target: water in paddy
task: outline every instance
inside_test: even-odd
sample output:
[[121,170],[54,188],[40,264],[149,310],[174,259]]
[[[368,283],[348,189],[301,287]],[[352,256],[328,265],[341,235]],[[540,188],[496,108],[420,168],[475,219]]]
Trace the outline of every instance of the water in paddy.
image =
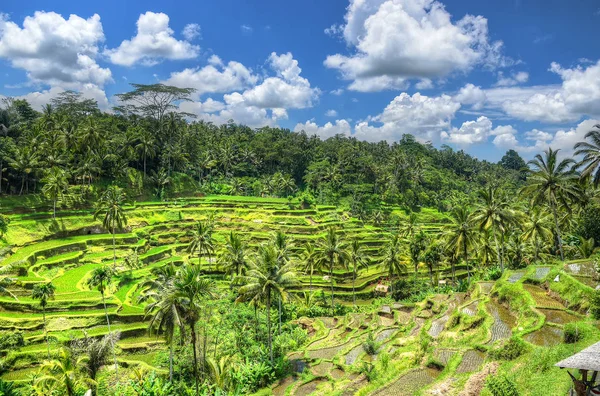
[[484,353],[476,350],[468,350],[464,355],[461,362],[456,371],[458,373],[464,373],[471,372],[477,370],[482,363],[485,357]]
[[362,344],[360,344],[355,347],[346,355],[345,360],[346,365],[351,365],[355,362],[359,355],[360,355],[365,352],[364,351]]
[[489,342],[490,344],[498,340],[508,338],[512,335],[511,329],[515,326],[516,322],[515,318],[511,314],[509,310],[496,301],[492,299],[487,305],[488,310],[493,318],[494,322],[491,327],[491,338]]
[[431,326],[428,332],[430,336],[434,337],[438,337],[439,335],[443,330],[447,321],[448,321],[449,317],[447,314],[433,321]]
[[380,332],[375,339],[376,341],[381,343],[381,342],[385,341],[391,337],[398,329],[394,328],[390,329],[386,329]]
[[573,277],[582,283],[595,289],[600,285],[600,282],[594,278],[590,276],[577,275],[573,275]]
[[545,315],[547,323],[548,322],[559,324],[564,324],[576,321],[581,319],[575,315],[563,310],[551,309],[539,309],[540,312]]
[[485,294],[489,294],[494,285],[494,282],[480,282],[479,284],[482,292]]
[[344,377],[345,376],[345,372],[342,370],[338,368],[336,368],[332,370],[330,374],[331,376],[334,380],[338,380]]
[[534,279],[539,280],[544,279],[549,273],[551,269],[550,267],[537,267],[536,270],[535,274],[533,276]]
[[294,395],[303,396],[309,395],[314,392],[315,392],[318,385],[324,382],[327,382],[324,380],[318,379],[309,382],[298,387],[294,393]]
[[449,349],[439,349],[434,352],[434,358],[441,363],[445,365],[447,365],[450,360],[456,353],[456,351]]
[[568,264],[565,268],[566,271],[576,275],[586,276],[591,277],[597,274],[594,262],[583,262],[581,263],[576,263]]
[[308,357],[312,359],[331,359],[344,348],[347,346],[347,342],[343,344],[327,348],[312,350],[307,351]]
[[535,345],[542,346],[553,346],[557,345],[561,343],[563,338],[563,331],[559,328],[554,327],[550,326],[543,326],[542,328],[526,335],[525,335],[524,339],[529,342]]
[[522,271],[518,271],[511,274],[512,275],[508,278],[508,282],[511,283],[515,283],[521,279],[524,275],[524,272]]
[[416,317],[418,318],[415,318],[415,326],[411,331],[410,336],[416,336],[425,322],[425,319],[420,318]]
[[316,376],[324,376],[334,367],[333,363],[328,362],[324,361],[317,365],[312,367],[311,370]]
[[532,285],[524,285],[524,289],[531,294],[535,301],[537,306],[541,307],[554,308],[564,308],[563,304],[555,299],[548,295],[546,290],[538,286]]
[[284,396],[286,393],[286,389],[297,380],[293,377],[289,376],[279,382],[278,385],[273,388],[272,392],[274,396]]
[[434,369],[424,368],[420,368],[409,372],[401,377],[389,386],[373,394],[378,395],[389,395],[408,396],[413,395],[420,389],[435,381],[438,376],[439,376],[440,372]]
[[479,302],[477,301],[475,301],[462,309],[462,313],[468,316],[475,316],[475,315],[477,312],[477,310]]

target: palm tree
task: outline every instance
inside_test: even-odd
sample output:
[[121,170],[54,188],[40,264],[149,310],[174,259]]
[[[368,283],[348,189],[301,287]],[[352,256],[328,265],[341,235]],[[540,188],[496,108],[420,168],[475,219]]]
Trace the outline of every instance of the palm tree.
[[331,304],[332,316],[335,316],[334,297],[334,286],[333,271],[334,267],[341,267],[346,266],[349,260],[349,255],[345,247],[340,240],[334,228],[330,227],[327,232],[326,236],[320,241],[320,256],[319,260],[321,266],[329,268],[329,273],[331,288]]
[[[432,243],[427,249],[423,255],[423,260],[429,269],[431,286],[434,286],[433,277],[433,271],[438,265],[442,258],[442,247],[436,243]],[[454,264],[452,264],[453,268],[454,270]]]
[[65,191],[68,190],[69,185],[65,171],[57,167],[50,168],[48,175],[41,181],[45,184],[42,189],[42,193],[53,201],[53,218],[56,219],[56,206],[58,199],[63,199],[65,195]]
[[266,310],[269,354],[271,363],[273,365],[272,333],[271,330],[271,317],[270,312],[273,293],[279,296],[285,301],[291,295],[286,291],[291,287],[296,285],[296,277],[291,262],[279,267],[277,250],[273,244],[266,244],[259,247],[257,256],[246,275],[239,278],[244,285],[239,290],[239,296],[237,301],[247,301],[251,303],[256,304],[261,301],[266,301]]
[[63,388],[66,395],[69,396],[74,396],[78,387],[82,382],[78,375],[77,376],[78,369],[73,358],[66,348],[62,348],[57,360],[48,360],[42,364],[41,369],[45,374],[37,378],[36,385],[48,388],[53,384],[57,384]]
[[115,274],[114,269],[105,265],[95,269],[92,273],[91,277],[87,280],[87,284],[89,287],[96,288],[101,294],[102,301],[104,308],[107,324],[109,334],[111,331],[110,322],[107,310],[105,299],[105,293],[107,289],[108,289],[112,279]]
[[381,262],[381,266],[388,271],[388,275],[390,282],[390,292],[393,292],[393,280],[394,276],[399,276],[402,274],[406,273],[406,269],[405,260],[406,258],[401,249],[401,240],[399,234],[392,234],[389,240],[385,245]]
[[39,300],[43,315],[43,319],[45,339],[47,346],[47,354],[49,360],[50,358],[50,353],[49,342],[47,333],[46,320],[45,310],[50,299],[54,299],[55,291],[55,286],[50,282],[43,284],[36,284],[32,291],[32,299]]
[[369,260],[364,251],[358,239],[354,239],[351,243],[349,247],[349,263],[351,263],[352,267],[353,276],[352,280],[353,294],[353,304],[356,305],[355,287],[355,283],[357,275],[357,271],[361,268],[368,268]]
[[211,255],[214,251],[213,230],[213,226],[211,221],[206,221],[204,222],[198,221],[192,235],[192,238],[188,246],[187,251],[191,253],[197,250],[198,252],[198,265],[201,266],[201,258],[203,252],[207,254],[209,262],[210,263],[211,259]]
[[302,269],[304,273],[309,273],[309,289],[312,294],[313,288],[313,272],[317,269],[318,259],[318,253],[315,249],[314,245],[310,242],[304,243],[303,249],[300,255],[300,261],[303,267]]
[[[447,239],[448,250],[450,251],[456,256],[462,255],[464,261],[467,268],[469,282],[470,280],[470,272],[468,258],[468,251],[474,246],[476,234],[473,225],[472,216],[469,210],[466,206],[457,206],[452,211],[450,215],[451,224],[447,226],[446,232],[448,240]],[[453,282],[456,282],[454,261],[452,261],[452,270]]]
[[479,233],[476,240],[477,252],[477,258],[481,265],[487,267],[491,265],[496,255],[496,251],[493,245],[493,243],[490,230],[485,230]]
[[219,260],[226,274],[230,274],[234,280],[238,276],[243,275],[247,269],[248,263],[246,252],[246,247],[240,235],[232,231],[227,237],[225,247],[221,253]]
[[[273,243],[277,253],[277,265],[279,268],[285,266],[289,261],[289,256],[290,254],[289,247],[286,235],[280,231],[277,231],[274,235]],[[278,297],[278,334],[281,335],[282,308],[282,298],[280,294]]]
[[418,228],[418,221],[417,214],[413,212],[411,212],[409,216],[408,220],[403,226],[400,231],[400,234],[404,237],[412,237],[417,232]]
[[[9,160],[9,164],[17,173],[21,174],[21,186],[19,195],[22,195],[28,176],[38,168],[39,164],[39,156],[34,150],[26,146],[22,147],[18,145],[15,149],[14,156]],[[27,193],[29,184],[27,182]]]
[[230,381],[232,372],[230,368],[236,365],[231,356],[221,356],[221,358],[217,360],[216,358],[208,358],[207,361],[208,370],[210,374],[212,384],[213,384],[219,389],[225,392],[230,385]]
[[536,155],[529,163],[532,167],[529,171],[528,184],[523,188],[523,192],[532,197],[532,206],[537,206],[544,202],[550,207],[554,220],[555,226],[556,240],[558,244],[561,260],[564,261],[564,254],[563,245],[559,223],[558,206],[560,205],[569,213],[571,204],[577,201],[580,195],[580,191],[577,182],[577,174],[571,167],[576,162],[572,159],[568,158],[559,161],[557,154],[560,150],[553,150],[550,148],[544,151],[544,157],[540,154]]
[[140,297],[140,301],[151,301],[145,308],[145,315],[151,317],[148,327],[150,333],[156,332],[157,334],[163,332],[166,342],[169,347],[169,381],[173,382],[173,339],[175,334],[175,330],[179,328],[182,335],[184,332],[184,314],[174,287],[174,280],[176,273],[173,265],[163,267],[159,268],[156,274],[156,278],[145,282],[143,286],[149,286],[148,290]]
[[[196,394],[199,395],[198,375],[197,340],[196,327],[201,317],[202,304],[208,299],[212,298],[215,293],[215,285],[213,281],[209,279],[201,277],[200,267],[196,266],[184,265],[178,272],[173,282],[173,298],[177,300],[176,304],[180,307],[181,317],[188,326],[190,330],[194,362],[194,373],[196,390]],[[203,351],[203,367],[206,367],[206,346]]]
[[422,231],[412,236],[409,243],[409,253],[410,259],[414,267],[415,285],[417,281],[418,271],[418,267],[422,258],[422,252],[426,250],[427,238],[426,234]]
[[540,252],[541,242],[545,240],[552,240],[552,231],[550,230],[551,214],[548,214],[538,209],[533,209],[529,211],[527,218],[524,222],[523,227],[523,232],[521,236],[522,240],[526,242],[531,242],[534,249],[534,261],[538,261],[540,257]]
[[111,185],[103,194],[94,215],[95,221],[102,216],[102,223],[104,228],[110,230],[112,235],[113,251],[113,266],[116,266],[116,248],[115,235],[116,229],[122,229],[127,223],[127,217],[123,208],[126,198],[124,191],[119,187],[115,185]]
[[577,163],[577,167],[585,167],[581,172],[581,178],[592,177],[593,183],[596,188],[600,183],[600,124],[596,124],[594,128],[585,135],[584,139],[590,139],[591,143],[586,141],[578,142],[574,147],[575,151],[574,156],[583,156],[583,159]]
[[77,364],[82,371],[86,373],[89,379],[89,385],[91,385],[92,395],[97,395],[97,383],[96,379],[99,372],[102,367],[108,364],[111,355],[113,355],[115,347],[120,337],[120,332],[114,332],[108,334],[101,338],[88,337],[87,335],[83,338],[74,340],[71,344],[71,348],[78,357]]
[[[502,197],[498,189],[490,185],[487,189],[480,190],[477,194],[480,201],[479,205],[473,214],[473,223],[482,231],[491,230],[494,240],[496,248],[497,259],[502,271],[504,271],[503,254],[502,254],[504,243],[504,236],[508,226],[514,222],[516,217],[514,211],[510,209],[508,201]],[[498,232],[502,233],[501,234],[502,251],[498,239]]]
[[152,158],[156,155],[155,146],[155,141],[151,134],[147,131],[142,131],[137,138],[137,144],[135,145],[135,149],[139,155],[143,156],[143,164],[144,178],[146,178],[147,172],[146,173],[147,165],[147,158]]

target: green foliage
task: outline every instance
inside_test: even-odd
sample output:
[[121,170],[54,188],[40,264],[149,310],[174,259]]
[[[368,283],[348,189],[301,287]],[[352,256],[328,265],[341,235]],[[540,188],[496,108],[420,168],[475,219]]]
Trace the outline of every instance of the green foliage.
[[372,332],[369,332],[369,333],[366,340],[364,341],[362,345],[365,352],[369,355],[373,355],[377,354],[378,351],[381,346],[381,344],[375,340],[375,338]]
[[528,351],[528,347],[526,343],[519,337],[513,336],[500,347],[489,352],[490,356],[495,359],[510,360],[514,360]]
[[2,214],[0,214],[0,237],[4,236],[8,231],[8,225],[9,227],[10,220],[6,215]]
[[584,337],[584,332],[581,328],[577,323],[567,323],[564,327],[563,340],[565,343],[570,344],[576,343]]
[[0,350],[5,350],[14,349],[25,345],[24,336],[22,331],[18,331],[12,332],[0,332]]
[[593,318],[598,319],[600,319],[600,290],[595,290],[591,300],[590,303],[590,312]]
[[596,205],[586,207],[586,210],[580,212],[579,216],[577,220],[577,226],[576,231],[578,235],[585,239],[593,238],[597,244],[600,239],[600,206]]
[[486,381],[486,389],[494,396],[519,396],[519,393],[517,389],[516,385],[513,380],[503,375],[490,375]]

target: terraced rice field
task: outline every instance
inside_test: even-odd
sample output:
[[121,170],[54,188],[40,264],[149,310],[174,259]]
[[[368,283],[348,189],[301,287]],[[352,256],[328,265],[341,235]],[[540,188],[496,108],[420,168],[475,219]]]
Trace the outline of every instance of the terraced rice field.
[[436,369],[421,368],[409,372],[401,377],[389,386],[379,391],[374,393],[374,395],[405,395],[409,396],[414,395],[417,390],[434,382],[439,375],[439,371],[435,370]]
[[490,330],[491,333],[490,344],[502,339],[509,338],[512,333],[511,329],[513,328],[517,321],[507,308],[492,299],[488,304],[487,308],[494,320]]
[[564,306],[561,302],[550,296],[546,290],[538,286],[532,285],[523,285],[524,289],[531,294],[535,301],[537,307],[548,308],[564,309]]
[[525,340],[533,344],[540,346],[552,346],[557,345],[561,343],[563,338],[563,330],[559,328],[551,326],[545,325],[540,329],[528,334],[524,338]]
[[468,350],[463,356],[461,362],[456,371],[458,373],[466,373],[476,371],[482,364],[484,360],[485,356],[482,352],[475,350]]

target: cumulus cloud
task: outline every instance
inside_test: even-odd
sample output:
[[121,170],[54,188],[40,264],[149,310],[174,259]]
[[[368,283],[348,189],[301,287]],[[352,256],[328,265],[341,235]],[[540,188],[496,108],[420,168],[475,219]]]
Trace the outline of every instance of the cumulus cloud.
[[[65,89],[59,86],[55,86],[45,90],[30,92],[24,95],[13,97],[16,99],[22,99],[27,100],[34,109],[41,111],[46,104],[50,103],[50,101],[61,93],[65,91]],[[100,109],[106,111],[110,110],[110,105],[107,97],[104,91],[95,85],[93,84],[83,84],[78,90],[84,98],[96,100]]]
[[199,47],[191,44],[187,41],[181,40],[177,40],[173,35],[173,31],[169,26],[169,16],[163,13],[148,12],[141,14],[137,22],[137,34],[129,40],[124,40],[118,48],[105,50],[105,53],[109,58],[112,63],[125,66],[131,66],[137,63],[147,66],[155,65],[164,59],[174,60],[189,59],[197,57],[199,52]]
[[193,41],[194,39],[201,38],[201,28],[199,24],[193,23],[191,23],[186,25],[182,31],[182,34],[187,41]]
[[493,143],[505,142],[511,139],[517,132],[512,126],[508,125],[499,126],[494,129],[491,120],[484,116],[480,116],[477,120],[464,122],[460,128],[452,128],[450,131],[442,132],[441,136],[443,140],[460,145],[468,145],[487,142],[490,136],[496,136]]
[[354,49],[351,55],[335,54],[328,56],[324,63],[327,67],[339,70],[343,79],[352,80],[349,89],[360,91],[374,91],[386,89],[400,89],[406,86],[405,80],[414,78],[427,79],[445,76],[456,71],[467,71],[477,65],[495,66],[510,63],[508,59],[501,55],[502,43],[489,41],[487,20],[481,16],[467,15],[455,22],[451,21],[451,16],[440,2],[432,0],[350,0],[343,26],[333,26],[326,31],[331,34],[341,33],[348,46]]
[[97,14],[85,19],[73,14],[66,19],[58,13],[38,11],[32,16],[26,16],[21,27],[16,23],[9,20],[7,15],[0,13],[0,58],[5,58],[11,63],[12,67],[25,70],[30,81],[34,83],[39,83],[71,89],[78,89],[84,84],[94,84],[101,87],[106,83],[112,81],[111,69],[100,67],[96,61],[99,52],[98,45],[105,39],[100,18]]
[[332,137],[339,134],[347,136],[351,135],[351,127],[347,120],[336,120],[335,123],[328,122],[322,126],[318,126],[314,121],[307,121],[305,124],[299,123],[295,126],[294,131],[297,132],[304,131],[310,136],[317,135],[324,139]]
[[486,93],[478,86],[469,83],[462,87],[459,91],[455,96],[455,100],[463,104],[473,105],[472,106],[473,109],[478,110],[482,108],[487,99]]
[[527,82],[529,78],[529,73],[522,71],[515,73],[513,73],[509,76],[505,76],[503,72],[498,72],[498,80],[495,85],[498,86],[512,86]]
[[338,96],[342,95],[344,93],[344,89],[343,88],[340,88],[330,91],[331,94]]
[[332,109],[325,111],[325,115],[328,117],[337,117],[338,114],[336,110]]

